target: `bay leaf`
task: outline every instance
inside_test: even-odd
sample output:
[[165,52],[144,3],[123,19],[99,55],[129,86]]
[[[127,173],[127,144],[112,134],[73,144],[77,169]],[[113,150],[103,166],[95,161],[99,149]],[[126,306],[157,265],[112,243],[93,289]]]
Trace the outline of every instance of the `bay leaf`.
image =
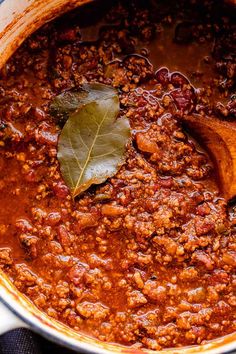
[[64,123],[68,119],[69,115],[77,110],[82,106],[87,103],[95,101],[98,99],[108,98],[117,95],[116,90],[109,86],[103,84],[97,83],[88,83],[81,85],[80,89],[76,90],[72,90],[63,92],[54,98],[50,106],[50,113]]
[[75,197],[85,191],[93,184],[99,184],[105,182],[108,177],[114,176],[125,160],[125,149],[130,133],[130,127],[128,119],[125,117],[117,118],[119,111],[119,100],[118,95],[114,89],[108,86],[97,84],[90,84],[87,88],[87,97],[79,102],[76,110],[68,119],[61,132],[58,143],[58,152],[57,156],[60,163],[60,167],[62,175],[68,187],[70,188],[72,196]]

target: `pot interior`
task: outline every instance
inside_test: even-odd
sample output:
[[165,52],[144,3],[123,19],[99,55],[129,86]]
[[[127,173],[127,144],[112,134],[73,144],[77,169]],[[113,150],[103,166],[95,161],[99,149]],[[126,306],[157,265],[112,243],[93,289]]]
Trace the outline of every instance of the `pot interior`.
[[[44,336],[58,343],[77,350],[78,349],[93,353],[128,353],[132,354],[145,353],[155,353],[152,351],[143,349],[129,348],[118,345],[105,343],[90,337],[85,334],[76,332],[59,322],[50,318],[36,308],[24,295],[20,294],[7,278],[6,275],[1,272],[0,296],[5,304],[34,330]],[[0,66],[3,65],[16,49],[24,40],[27,37],[44,23],[75,7],[82,5],[89,1],[59,1],[53,0],[45,7],[45,1],[31,2],[29,6],[25,8],[24,13],[20,14],[14,19],[9,16],[9,20],[5,21],[4,25],[9,24],[0,34]],[[224,353],[235,348],[236,337],[236,333],[223,337],[203,345],[186,348],[163,350],[159,353],[188,354],[193,354],[199,352],[210,354]]]

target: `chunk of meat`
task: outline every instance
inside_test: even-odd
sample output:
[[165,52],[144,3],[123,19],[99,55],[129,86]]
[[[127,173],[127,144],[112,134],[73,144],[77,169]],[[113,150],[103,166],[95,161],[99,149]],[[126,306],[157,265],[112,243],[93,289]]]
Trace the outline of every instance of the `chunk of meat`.
[[223,262],[227,264],[228,265],[233,266],[231,267],[236,268],[236,252],[234,251],[226,251],[225,253],[224,251],[222,258]]
[[85,301],[81,303],[80,303],[76,306],[76,310],[82,317],[87,318],[92,318],[96,320],[103,320],[108,316],[109,312],[110,312],[108,308],[101,303],[100,302],[94,303],[92,303]]
[[0,248],[0,265],[11,265],[13,262],[11,251],[11,249],[9,248]]
[[69,232],[65,226],[66,225],[60,225],[59,227],[58,225],[57,231],[58,231],[57,233],[60,244],[65,247],[70,245],[71,243],[70,233]]
[[143,305],[147,303],[148,301],[144,295],[139,291],[135,290],[129,293],[127,298],[128,306],[131,308],[135,308]]
[[79,263],[72,267],[67,274],[68,278],[77,286],[81,284],[82,284],[83,279],[85,274],[89,269],[89,267],[87,264],[79,262]]
[[208,254],[203,251],[195,251],[191,257],[194,262],[196,261],[197,262],[201,264],[207,268],[208,270],[212,270],[214,267],[214,262]]
[[107,216],[114,217],[119,216],[125,214],[126,209],[122,206],[109,204],[104,204],[101,209],[101,211],[102,215]]
[[66,198],[69,194],[69,190],[68,188],[63,181],[59,181],[55,183],[54,183],[52,187],[53,190],[56,196],[61,199],[66,199]]
[[92,227],[97,225],[98,221],[98,214],[96,213],[89,213],[76,211],[75,215],[77,222],[78,220],[77,225],[75,225],[76,230],[82,230],[86,228]]
[[140,150],[144,152],[151,153],[157,153],[158,151],[158,147],[156,142],[150,139],[150,137],[144,133],[137,133],[136,135],[136,139],[137,145],[139,149]]
[[20,229],[23,232],[28,232],[26,231],[31,232],[33,229],[33,227],[31,223],[26,219],[18,219],[16,222],[16,227]]
[[199,236],[204,235],[208,233],[213,230],[214,230],[215,226],[215,223],[213,221],[205,219],[206,218],[197,218],[195,222],[195,226],[196,234]]
[[39,144],[43,144],[51,146],[56,146],[58,138],[58,133],[54,131],[50,125],[45,122],[44,122],[39,125],[35,132],[35,138],[36,140]]
[[163,285],[158,285],[157,281],[148,280],[145,284],[143,289],[142,292],[146,295],[152,300],[159,302],[166,300],[167,295],[167,291],[166,287],[162,286]]

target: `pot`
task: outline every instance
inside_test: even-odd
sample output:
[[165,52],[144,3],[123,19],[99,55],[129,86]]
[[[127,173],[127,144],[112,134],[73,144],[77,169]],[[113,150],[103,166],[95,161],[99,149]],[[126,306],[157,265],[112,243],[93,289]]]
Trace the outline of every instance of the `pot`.
[[[0,334],[12,329],[22,327],[27,327],[50,340],[62,345],[80,352],[104,354],[113,353],[125,353],[130,354],[155,353],[152,351],[130,348],[119,345],[105,343],[73,330],[49,317],[40,311],[23,295],[18,292],[1,270],[0,271]],[[46,22],[67,11],[95,0],[52,0],[48,1],[42,0],[0,0],[0,68],[28,36]],[[184,354],[192,354],[200,352],[205,354],[236,353],[236,333],[229,335],[199,346],[177,349],[163,350],[159,353]]]

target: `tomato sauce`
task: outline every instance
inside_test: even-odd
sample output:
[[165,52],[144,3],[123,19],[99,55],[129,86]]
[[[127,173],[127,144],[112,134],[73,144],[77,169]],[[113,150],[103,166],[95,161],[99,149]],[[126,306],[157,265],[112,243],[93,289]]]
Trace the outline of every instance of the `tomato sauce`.
[[[78,331],[87,333],[101,340],[131,346],[158,349],[198,344],[236,331],[236,254],[235,219],[233,208],[229,216],[227,202],[221,195],[214,166],[199,142],[183,129],[181,118],[186,114],[214,115],[227,120],[235,119],[236,108],[233,93],[235,86],[235,26],[229,9],[222,2],[216,5],[214,1],[186,2],[123,1],[111,5],[93,4],[46,25],[29,37],[0,72],[0,265],[16,287],[45,313]],[[63,123],[51,114],[49,107],[54,97],[65,90],[77,90],[84,82],[98,82],[115,87],[119,93],[121,113],[129,118],[133,134],[126,147],[126,160],[115,176],[98,186],[93,186],[74,200],[61,175],[57,154],[57,142]]]

